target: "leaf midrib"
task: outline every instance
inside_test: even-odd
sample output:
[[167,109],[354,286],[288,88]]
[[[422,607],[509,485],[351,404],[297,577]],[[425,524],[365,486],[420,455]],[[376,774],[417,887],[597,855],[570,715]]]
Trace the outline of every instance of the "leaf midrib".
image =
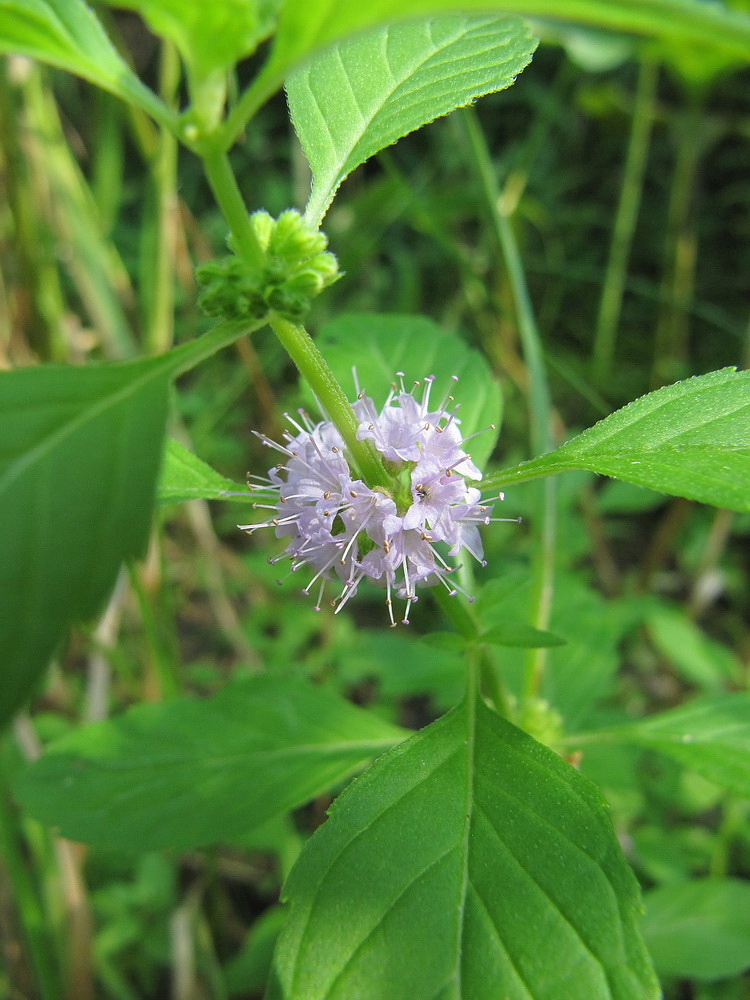
[[51,433],[47,434],[42,441],[10,463],[6,471],[0,478],[0,498],[28,469],[45,458],[53,449],[72,436],[86,424],[140,391],[157,378],[170,375],[174,363],[170,357],[169,363],[153,363],[153,369],[149,366],[142,376],[129,380],[126,384],[114,392],[107,394],[91,405],[86,405],[73,416],[69,418]]
[[[320,106],[318,98],[312,89],[308,72],[307,85],[329,139],[330,148],[339,161],[335,166],[325,172],[326,180],[318,184],[314,183],[309,207],[304,216],[312,221],[310,209],[315,207],[314,218],[318,222],[325,214],[349,161],[362,141],[369,127],[382,111],[384,106],[412,76],[446,49],[455,44],[477,28],[476,19],[464,15],[461,27],[457,27],[453,35],[436,46],[428,54],[409,63],[408,69],[403,67],[398,78],[392,73],[387,55],[388,25],[381,29],[386,46],[383,56],[389,71],[392,82],[379,93],[380,100],[368,115],[363,112],[349,81],[349,74],[341,55],[341,45],[337,45],[336,54],[350,91],[352,102],[359,113],[360,123],[358,133],[353,131],[344,138],[344,145],[338,147]],[[485,18],[481,20],[482,25],[499,18]]]

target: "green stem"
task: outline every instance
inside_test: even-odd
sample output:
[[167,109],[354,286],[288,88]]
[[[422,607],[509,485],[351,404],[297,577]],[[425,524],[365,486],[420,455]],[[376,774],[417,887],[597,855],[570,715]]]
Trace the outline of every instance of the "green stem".
[[640,204],[654,112],[658,67],[651,59],[645,58],[640,65],[627,153],[617,211],[612,236],[604,284],[600,302],[593,348],[593,369],[595,375],[601,382],[609,376],[614,355],[617,328],[620,316],[627,272],[627,266]]
[[283,77],[274,72],[267,73],[264,69],[250,84],[242,94],[225,121],[221,133],[221,148],[226,152],[235,142],[248,123],[262,106],[282,87]]
[[250,223],[248,213],[226,153],[212,145],[202,148],[198,152],[202,159],[205,173],[214,195],[235,240],[238,252],[248,261],[259,266],[264,262],[265,254]]
[[381,458],[369,442],[357,440],[358,421],[346,396],[331,370],[304,327],[273,314],[271,318],[271,325],[282,345],[310,386],[319,402],[341,434],[362,478],[371,488],[389,485],[393,478],[386,472]]
[[468,601],[459,594],[451,595],[441,587],[437,586],[433,591],[436,602],[456,630],[466,641],[467,670],[479,671],[484,691],[500,716],[511,718],[511,705],[510,698],[488,648],[481,641],[479,625],[472,607]]
[[[174,326],[174,276],[175,256],[174,249],[177,212],[177,142],[172,132],[162,126],[159,132],[157,147],[151,162],[151,179],[155,211],[151,213],[150,224],[153,228],[153,239],[149,241],[146,265],[151,276],[148,283],[150,293],[147,303],[144,338],[147,355],[162,354],[172,346]],[[171,106],[180,80],[180,61],[175,47],[167,42],[162,45],[160,73],[160,91],[165,103]]]
[[61,973],[55,957],[55,951],[48,928],[49,924],[34,879],[16,810],[13,806],[8,788],[8,748],[4,745],[0,750],[0,897],[4,897],[3,906],[7,909],[8,899],[12,899],[25,940],[28,961],[32,968],[39,1000],[58,1000],[62,996]]
[[[486,201],[493,229],[506,269],[514,302],[519,335],[529,379],[530,439],[532,455],[540,455],[551,450],[551,404],[544,355],[515,235],[497,183],[495,172],[481,127],[474,112],[466,108],[463,118],[474,163]],[[532,568],[531,623],[540,630],[548,630],[553,593],[556,520],[556,481],[551,478],[542,483],[538,492],[532,524],[534,558]],[[548,651],[539,649],[529,651],[523,691],[528,698],[539,694]]]

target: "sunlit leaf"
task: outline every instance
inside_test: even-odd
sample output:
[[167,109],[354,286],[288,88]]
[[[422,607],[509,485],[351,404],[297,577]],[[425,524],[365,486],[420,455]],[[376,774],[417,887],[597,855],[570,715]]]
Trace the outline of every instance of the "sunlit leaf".
[[16,791],[21,802],[38,820],[58,828],[67,837],[114,849],[141,851],[165,847],[187,848],[244,837],[253,829],[340,783],[369,759],[402,740],[406,732],[296,677],[268,675],[234,682],[208,700],[183,698],[157,705],[140,705],[121,717],[86,726],[59,740],[21,775]]
[[617,843],[603,803],[593,786],[559,757],[490,712],[480,700],[470,700],[383,757],[338,798],[327,821],[306,846],[285,887],[290,913],[279,945],[270,997],[277,1000],[480,1000],[502,996],[504,1000],[649,1000],[660,995],[638,929],[638,888]]
[[147,540],[163,438],[170,372],[168,362],[160,360],[86,367],[39,367],[0,373],[0,635],[2,639],[0,720],[6,719],[32,690],[71,623],[89,618],[103,606],[123,560],[141,554]]
[[139,81],[119,55],[88,5],[82,0],[0,0],[0,52],[25,55],[76,74],[130,102],[134,103],[159,119],[169,117],[169,111],[156,96]]
[[487,485],[502,486],[575,469],[585,469],[667,493],[742,512],[750,511],[750,372],[727,368],[665,387],[640,398],[612,414],[553,452],[496,474]]
[[269,93],[296,67],[313,53],[343,38],[376,26],[402,19],[434,16],[459,10],[464,13],[505,13],[532,18],[551,18],[558,21],[665,39],[676,44],[718,48],[732,58],[747,61],[750,57],[750,19],[741,12],[694,0],[613,0],[578,0],[561,8],[559,0],[398,0],[373,0],[367,3],[354,3],[349,0],[308,0],[304,3],[286,3],[282,10],[271,56],[262,73],[259,89]]
[[528,63],[537,41],[517,18],[458,15],[383,26],[337,43],[321,52],[285,81],[291,115],[300,142],[311,167],[313,180],[306,216],[310,224],[318,227],[342,180],[370,156],[430,121],[480,97],[509,86]]

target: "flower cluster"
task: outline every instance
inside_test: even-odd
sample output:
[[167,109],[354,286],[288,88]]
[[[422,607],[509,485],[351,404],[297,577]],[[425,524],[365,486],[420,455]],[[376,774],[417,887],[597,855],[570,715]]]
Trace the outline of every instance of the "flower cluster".
[[[323,232],[310,230],[297,212],[289,208],[275,220],[263,210],[251,214],[249,222],[263,255],[261,263],[252,263],[239,256],[230,256],[200,265],[196,270],[196,277],[201,290],[198,301],[201,308],[210,316],[229,319],[260,319],[272,311],[292,321],[299,321],[309,309],[313,299],[340,277],[336,257],[326,250],[327,240]],[[230,249],[236,249],[230,238]]]
[[[284,557],[290,559],[292,572],[308,565],[315,573],[303,592],[308,593],[319,580],[318,610],[327,580],[338,578],[343,587],[332,602],[339,611],[355,593],[365,577],[384,586],[391,624],[395,624],[392,605],[392,594],[407,602],[402,622],[408,623],[410,607],[417,599],[416,586],[441,584],[453,595],[459,588],[449,579],[456,569],[445,560],[465,549],[483,565],[483,549],[477,526],[491,521],[492,507],[482,504],[480,492],[472,483],[483,478],[465,449],[452,396],[447,396],[433,409],[430,400],[434,377],[424,378],[421,400],[395,384],[381,412],[363,392],[352,406],[358,420],[357,439],[372,442],[389,474],[389,482],[370,487],[352,473],[341,434],[330,421],[313,425],[303,413],[299,423],[286,415],[295,433],[285,432],[283,445],[259,435],[263,443],[279,452],[283,460],[269,471],[268,478],[249,482],[250,490],[260,495],[254,506],[274,511],[267,522],[239,526],[250,533],[261,527],[273,527],[277,537],[289,539]],[[436,547],[441,542],[444,555]]]

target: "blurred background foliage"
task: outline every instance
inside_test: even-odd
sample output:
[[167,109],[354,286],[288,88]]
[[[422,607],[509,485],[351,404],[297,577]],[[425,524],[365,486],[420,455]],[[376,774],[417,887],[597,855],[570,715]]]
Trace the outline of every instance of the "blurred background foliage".
[[[517,84],[475,106],[517,240],[549,367],[558,440],[664,383],[750,360],[750,76],[747,71],[662,46],[542,25],[543,44]],[[0,366],[119,359],[162,351],[208,328],[196,308],[193,266],[222,252],[225,232],[196,160],[139,114],[74,79],[12,58],[0,65]],[[139,701],[213,692],[233,674],[293,667],[406,726],[421,726],[458,700],[463,682],[449,647],[421,639],[440,619],[425,597],[408,630],[384,631],[382,594],[371,590],[338,617],[313,611],[311,601],[267,563],[274,539],[237,532],[238,506],[195,502],[160,509],[147,561],[125,573],[101,621],[74,634],[28,714],[21,715],[1,751],[6,778],[53,736]],[[278,890],[305,837],[323,820],[328,801],[317,801],[256,841],[180,855],[100,852],[59,840],[21,815],[7,797],[0,806],[0,834],[12,875],[0,878],[0,993],[15,998],[250,998],[260,996],[280,918]],[[562,724],[570,731],[680,704],[687,696],[747,687],[750,638],[748,587],[750,519],[578,473],[560,480],[556,591],[552,628],[576,641],[556,652],[543,694],[553,707],[517,720],[539,735]],[[505,465],[527,457],[528,379],[517,334],[512,297],[459,112],[407,137],[347,179],[323,225],[346,276],[314,307],[311,330],[345,311],[424,313],[486,354],[504,391],[504,422],[497,453]],[[750,872],[749,806],[655,753],[597,747],[575,762],[606,791],[621,844],[648,892],[695,877],[747,878]],[[263,332],[208,361],[178,383],[170,432],[234,481],[267,467],[268,457],[251,431],[279,434],[280,414],[303,400],[294,372],[271,334]],[[264,107],[231,156],[248,206],[272,212],[305,205],[310,180],[280,95]],[[668,1000],[749,1000],[750,929],[744,930],[745,958],[699,962],[663,949],[652,926],[652,942]],[[488,618],[521,614],[529,553],[526,527],[497,526],[484,533],[489,566],[469,579]],[[177,56],[152,38],[136,16],[105,9],[110,27],[142,76],[170,101],[180,102]],[[740,916],[720,908],[705,914],[715,954]],[[528,514],[530,493],[522,486],[506,498],[508,515]],[[502,662],[517,692],[521,653],[505,650]]]

